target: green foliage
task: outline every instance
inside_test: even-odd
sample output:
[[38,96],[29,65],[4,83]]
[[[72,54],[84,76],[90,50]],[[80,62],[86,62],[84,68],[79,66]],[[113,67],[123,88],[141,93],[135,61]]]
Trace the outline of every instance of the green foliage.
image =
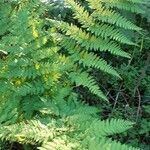
[[[109,117],[120,118],[124,119],[127,118],[132,121],[136,122],[136,123],[135,127],[123,136],[115,136],[115,139],[120,139],[122,143],[123,142],[126,142],[127,137],[128,138],[128,142],[126,143],[130,143],[130,145],[139,147],[145,150],[146,150],[150,149],[149,142],[149,115],[148,110],[150,103],[150,74],[149,69],[150,69],[149,65],[150,60],[149,49],[150,41],[149,37],[149,33],[148,31],[144,33],[142,37],[137,35],[136,38],[136,43],[140,44],[140,48],[136,47],[134,47],[129,51],[132,55],[132,59],[130,61],[126,62],[124,60],[124,64],[118,67],[117,71],[119,72],[122,78],[122,80],[120,81],[115,79],[109,80],[109,78],[105,76],[105,80],[108,80],[109,84],[104,83],[103,81],[103,86],[107,91],[109,93],[108,96],[111,102],[109,105],[103,105],[103,111],[101,111],[105,114],[101,115],[105,118]],[[149,25],[145,19],[139,17],[137,22],[141,22],[141,27],[147,29],[149,28]],[[99,73],[98,72],[95,76],[99,77]],[[117,64],[119,62],[116,62],[116,66]]]
[[[131,30],[135,31],[140,32],[141,28],[136,26],[136,25],[122,15],[118,10],[123,9],[133,12],[144,13],[138,6],[139,3],[143,3],[140,1],[135,1],[137,2],[129,1],[124,2],[120,1],[107,1],[87,0],[88,9],[73,0],[66,0],[66,5],[73,11],[75,23],[68,23],[63,21],[59,21],[52,19],[47,19],[53,27],[52,31],[53,33],[52,37],[56,40],[58,47],[59,45],[75,65],[76,67],[75,75],[73,77],[74,81],[78,86],[78,80],[82,86],[87,88],[94,94],[105,100],[108,100],[103,93],[98,87],[96,83],[90,75],[88,75],[90,68],[101,70],[100,71],[108,73],[112,75],[120,78],[119,74],[118,74],[110,64],[105,61],[105,55],[110,53],[114,55],[119,56],[130,58],[130,54],[122,50],[120,44],[138,45],[133,42],[124,34],[124,30]],[[130,5],[133,7],[129,8],[126,6]],[[85,81],[82,81],[84,77]]]
[[[59,100],[61,101],[57,101],[58,103],[47,102],[46,106],[48,106],[47,109],[41,110],[42,114],[47,114],[41,118],[40,116],[34,120],[24,121],[16,124],[10,125],[1,126],[0,129],[1,134],[0,135],[1,139],[5,139],[22,143],[33,143],[31,144],[42,143],[41,147],[38,149],[48,149],[46,150],[55,149],[77,149],[81,150],[87,149],[91,150],[93,149],[98,149],[98,147],[103,147],[103,149],[108,149],[106,148],[112,149],[116,148],[121,149],[131,149],[136,150],[136,148],[128,147],[117,142],[110,140],[108,136],[118,133],[120,133],[128,129],[132,126],[132,123],[127,121],[113,119],[110,121],[102,121],[98,120],[98,116],[94,113],[98,111],[98,110],[94,108],[81,104],[74,100],[74,103],[71,99],[67,102],[62,99]],[[50,112],[50,111],[55,108],[55,110]]]
[[[78,21],[77,25],[70,24],[63,21],[48,19],[53,27],[47,30],[47,23],[45,19],[45,5],[36,0],[20,1],[0,1],[0,46],[1,54],[0,65],[1,69],[0,74],[0,139],[3,141],[17,142],[23,144],[30,144],[34,145],[41,150],[53,150],[57,149],[64,150],[70,150],[74,149],[79,150],[97,150],[100,148],[103,150],[139,150],[111,139],[112,135],[121,133],[131,128],[133,124],[132,122],[119,119],[114,119],[101,121],[98,108],[87,105],[78,100],[78,96],[73,92],[74,82],[77,87],[81,85],[88,88],[93,93],[103,99],[107,100],[106,96],[101,91],[94,78],[88,72],[94,68],[110,74],[119,78],[121,77],[113,68],[110,64],[105,61],[103,57],[100,57],[98,52],[109,52],[115,55],[121,56],[129,58],[130,56],[128,53],[121,50],[120,43],[133,44],[121,31],[120,27],[127,29],[140,31],[141,29],[126,19],[116,10],[112,8],[108,8],[107,2],[99,1],[100,6],[95,8],[97,2],[88,0],[90,12],[86,11],[83,7],[71,0],[66,1],[74,13],[75,17]],[[130,1],[133,6],[138,4],[138,1]],[[105,16],[106,11],[110,16]],[[121,21],[117,22],[117,17]],[[120,0],[117,4],[119,7]]]
[[[150,129],[149,120],[150,122],[149,118],[143,118],[141,124],[141,128],[139,133],[141,134],[145,134],[147,138],[148,137],[150,136],[149,131],[150,133]],[[145,112],[147,115],[148,117],[150,114],[150,105],[146,106],[145,107]]]
[[[42,18],[41,20],[42,15],[40,12],[43,6],[34,1],[34,3],[28,2],[24,3],[24,0],[22,3],[16,4],[16,6],[7,5],[5,8],[10,7],[10,12],[13,11],[10,15],[8,19],[10,21],[8,24],[9,26],[3,34],[1,34],[1,41],[0,48],[9,54],[6,58],[2,59],[0,64],[2,69],[1,70],[0,82],[1,86],[0,90],[1,94],[1,99],[0,122],[3,123],[15,122],[21,120],[25,117],[26,118],[32,118],[37,108],[41,107],[41,98],[46,98],[53,99],[54,96],[57,95],[58,88],[65,86],[70,83],[65,79],[68,77],[65,77],[68,69],[69,71],[71,64],[66,57],[60,54],[58,54],[59,48],[54,45],[50,40],[49,36],[44,29],[44,24]],[[35,7],[38,9],[35,12],[31,10]],[[4,13],[3,16],[8,15]],[[21,6],[23,8],[17,8]],[[2,17],[6,19],[8,17]],[[21,116],[23,112],[24,116]]]

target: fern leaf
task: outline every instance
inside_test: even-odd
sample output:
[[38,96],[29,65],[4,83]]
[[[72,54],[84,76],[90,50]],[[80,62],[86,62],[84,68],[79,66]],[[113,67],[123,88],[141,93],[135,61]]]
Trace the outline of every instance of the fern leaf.
[[99,150],[97,149],[106,150],[141,150],[138,148],[133,148],[132,146],[128,146],[124,144],[122,144],[119,142],[113,141],[109,139],[101,138],[103,139],[97,140],[99,139],[94,139],[89,141],[88,150]]
[[[89,4],[90,2],[90,7],[95,11],[92,14],[92,16],[99,20],[103,22],[107,22],[108,23],[117,25],[117,26],[125,28],[125,29],[136,30],[138,31],[142,29],[138,27],[131,22],[129,21],[124,17],[120,15],[120,14],[113,10],[104,8],[100,3],[101,0],[97,1],[98,0],[88,0]],[[99,5],[95,5],[98,3],[99,3]]]
[[96,121],[91,124],[91,129],[93,134],[94,132],[96,136],[102,136],[102,137],[111,135],[121,133],[131,128],[133,124],[132,122],[122,120],[118,119],[119,120],[115,119],[111,119],[109,122],[109,120],[101,121]]
[[145,13],[143,9],[140,9],[142,8],[138,5],[140,4],[135,3],[134,5],[134,3],[130,1],[125,1],[119,0],[117,1],[112,0],[108,1],[102,1],[104,2],[106,7],[113,8],[117,8],[123,10],[130,11],[134,13],[141,13],[141,14]]
[[[53,23],[55,22],[55,27],[58,28],[66,34],[66,36],[69,36],[77,42],[77,44],[81,45],[81,47],[91,50],[100,51],[108,51],[113,54],[116,55],[118,55],[124,57],[130,58],[130,55],[127,53],[121,50],[120,46],[116,43],[107,39],[108,40],[103,40],[103,39],[99,37],[100,38],[93,36],[92,36],[89,34],[85,32],[81,29],[80,30],[77,26],[73,25],[69,26],[70,25],[61,21],[61,23],[58,22],[52,21]],[[61,35],[60,36],[61,38]]]
[[85,66],[90,67],[88,68],[92,67],[100,70],[104,72],[106,72],[114,76],[121,78],[118,73],[114,70],[112,66],[108,65],[106,61],[101,58],[101,59],[96,55],[92,53],[89,53],[85,51],[81,51],[83,52],[76,53],[72,55],[72,57],[75,61],[79,61],[79,64],[83,64]]
[[89,11],[84,10],[83,6],[82,8],[79,4],[77,4],[73,1],[69,1],[69,3],[74,11],[75,17],[73,18],[78,19],[78,20],[82,25],[82,27],[87,29],[87,31],[91,31],[90,32],[95,34],[96,36],[100,36],[104,38],[110,38],[120,42],[132,45],[133,45],[135,44],[131,41],[120,32],[120,30],[114,28],[113,26],[109,25],[102,23],[104,24],[100,24],[96,23],[96,22],[92,16],[87,12]]
[[103,93],[99,88],[95,81],[92,77],[87,74],[89,73],[83,72],[81,73],[71,73],[70,76],[71,80],[76,83],[76,87],[77,86],[83,85],[81,86],[86,87],[94,94],[95,94],[104,100],[108,101],[107,100],[107,99],[105,95]]
[[53,137],[53,132],[50,133],[48,129],[45,125],[40,123],[41,122],[34,120],[30,120],[32,121],[23,122],[19,122],[21,123],[5,126],[0,126],[0,137],[3,141],[4,139],[7,140],[16,141],[22,143],[30,143],[43,142],[43,139],[47,140],[47,138]]

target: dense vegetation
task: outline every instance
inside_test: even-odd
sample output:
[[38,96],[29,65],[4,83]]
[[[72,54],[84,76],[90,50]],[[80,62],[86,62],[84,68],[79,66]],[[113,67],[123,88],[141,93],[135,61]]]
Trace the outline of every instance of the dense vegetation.
[[146,150],[150,149],[150,81],[150,33],[149,12],[150,4],[149,0],[71,0],[59,1],[17,0],[0,0],[0,106],[0,150],[68,150],[138,150],[142,149]]

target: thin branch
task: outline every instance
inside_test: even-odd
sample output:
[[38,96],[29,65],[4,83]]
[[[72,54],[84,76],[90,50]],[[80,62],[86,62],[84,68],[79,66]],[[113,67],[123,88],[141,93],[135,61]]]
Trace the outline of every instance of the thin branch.
[[138,99],[138,105],[136,117],[136,123],[138,120],[141,109],[141,97],[139,89],[137,87]]

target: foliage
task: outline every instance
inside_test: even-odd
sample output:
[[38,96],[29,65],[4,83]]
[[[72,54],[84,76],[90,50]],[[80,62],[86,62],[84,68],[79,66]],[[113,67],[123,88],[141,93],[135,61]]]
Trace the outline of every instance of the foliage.
[[[98,81],[103,83],[104,90],[105,88],[106,90],[109,98],[111,102],[109,105],[103,105],[103,115],[101,115],[105,118],[109,117],[111,118],[112,116],[116,118],[127,118],[136,123],[135,127],[128,133],[125,134],[125,136],[121,136],[117,137],[115,136],[116,139],[120,138],[122,142],[126,142],[128,138],[128,143],[129,143],[133,146],[137,146],[142,148],[142,149],[146,150],[150,149],[149,144],[149,137],[150,135],[147,129],[149,128],[149,116],[145,109],[145,108],[149,107],[150,103],[150,92],[149,94],[150,88],[150,74],[149,69],[150,69],[149,65],[150,63],[149,46],[150,42],[149,35],[149,31],[146,29],[149,29],[149,24],[146,19],[139,16],[137,22],[139,23],[140,21],[140,26],[146,30],[144,34],[141,36],[136,35],[136,42],[141,46],[139,47],[134,47],[130,49],[130,51],[132,59],[129,61],[124,61],[123,65],[117,67],[117,71],[121,74],[122,79],[121,81],[114,79],[110,80],[108,79],[110,78],[105,76],[105,80],[109,80],[109,84],[104,83],[106,82]],[[99,77],[99,73],[95,73],[95,76]],[[117,60],[116,64],[116,66],[118,62]]]
[[[110,121],[99,121],[96,114],[94,113],[98,111],[94,108],[83,105],[80,103],[76,102],[76,105],[72,100],[67,103],[71,103],[71,106],[61,99],[57,104],[52,104],[50,103],[45,105],[48,106],[49,104],[49,109],[43,110],[43,114],[49,114],[49,116],[40,118],[35,118],[41,120],[39,121],[35,120],[31,120],[23,122],[23,121],[17,124],[10,125],[1,127],[1,139],[5,138],[5,139],[18,142],[25,143],[30,143],[34,144],[38,143],[42,143],[42,146],[38,149],[59,149],[57,148],[64,149],[87,149],[91,150],[95,147],[103,146],[103,149],[106,149],[109,145],[110,149],[116,148],[121,149],[126,149],[127,146],[121,146],[121,144],[111,140],[106,137],[115,133],[119,133],[131,127],[132,123],[127,121],[113,119],[109,122]],[[52,109],[56,107],[54,111],[50,113],[50,104]],[[94,143],[96,139],[97,143]],[[127,148],[135,150],[129,147]],[[56,112],[56,108],[58,111]]]
[[[120,44],[124,43],[122,44],[137,45],[129,39],[125,34],[123,34],[124,30],[132,30],[140,32],[141,28],[138,27],[129,20],[124,17],[117,9],[114,9],[114,7],[120,9],[127,9],[132,12],[143,13],[143,12],[138,6],[138,2],[134,3],[130,1],[124,4],[123,2],[119,1],[118,2],[104,1],[98,0],[100,1],[87,0],[88,6],[88,10],[73,0],[66,0],[66,4],[71,7],[74,14],[74,18],[77,23],[68,23],[63,21],[59,21],[51,19],[47,19],[54,27],[53,31],[54,33],[53,37],[57,40],[58,45],[63,48],[62,53],[66,53],[71,60],[76,66],[76,72],[71,74],[71,79],[75,82],[77,86],[81,85],[88,88],[91,92],[95,94],[106,101],[107,99],[97,85],[92,76],[89,75],[89,71],[91,68],[96,69],[109,74],[120,78],[119,74],[118,74],[110,64],[105,61],[105,55],[110,53],[114,55],[130,58],[129,54],[121,49]],[[133,7],[126,7],[130,5]],[[121,7],[123,3],[124,7]]]
[[[0,50],[0,67],[2,68],[0,72],[0,100],[0,137],[1,141],[17,142],[23,144],[26,148],[25,144],[30,144],[34,145],[41,150],[59,149],[64,150],[70,150],[74,149],[79,150],[96,150],[100,147],[104,150],[108,149],[113,150],[139,150],[111,139],[113,135],[119,134],[131,128],[133,123],[126,120],[118,119],[100,120],[99,109],[88,105],[78,100],[78,96],[73,91],[74,81],[77,87],[81,85],[88,88],[93,93],[103,99],[107,100],[106,96],[102,93],[94,78],[89,73],[93,68],[110,74],[119,78],[120,76],[111,65],[106,62],[102,56],[100,59],[100,54],[105,56],[107,51],[115,55],[126,57],[131,57],[128,53],[121,50],[120,43],[136,45],[122,33],[121,28],[126,29],[135,30],[139,32],[141,29],[123,17],[116,8],[121,9],[127,9],[127,7],[120,7],[123,2],[118,0],[118,3],[99,1],[100,8],[96,7],[97,1],[88,0],[89,8],[87,12],[83,7],[72,0],[66,1],[75,15],[75,19],[79,22],[75,24],[70,24],[64,21],[60,21],[52,19],[45,20],[45,5],[37,0],[31,0],[13,1],[0,1]],[[143,12],[138,6],[139,1],[132,1],[127,2],[124,6],[129,5],[133,6],[128,10],[132,12]],[[105,16],[106,12],[111,16]],[[50,21],[51,28],[48,27]],[[99,31],[97,27],[101,27]],[[118,23],[117,19],[121,20]]]

